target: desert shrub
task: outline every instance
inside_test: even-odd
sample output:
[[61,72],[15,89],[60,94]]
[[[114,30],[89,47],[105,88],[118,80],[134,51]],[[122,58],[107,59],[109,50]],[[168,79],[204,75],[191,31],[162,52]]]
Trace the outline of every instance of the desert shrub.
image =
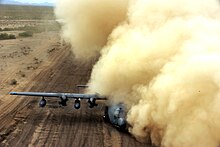
[[45,25],[45,26],[48,31],[57,31],[61,29],[61,25],[58,23],[56,22],[51,24]]
[[20,35],[18,36],[23,37],[32,37],[33,36],[33,32],[29,31],[26,31],[18,34]]
[[17,80],[16,79],[12,79],[10,82],[10,85],[16,85],[17,84]]
[[[42,20],[48,20],[55,19],[54,13],[54,9],[53,7],[37,6],[26,6],[12,5],[8,5],[0,4],[0,15],[0,19],[15,20],[19,19],[24,20],[31,20],[35,19]],[[0,3],[1,3],[2,0],[0,0]]]
[[56,31],[60,30],[61,27],[59,23],[55,22],[56,23],[48,24],[49,23],[42,24],[35,26],[28,26],[26,25],[22,27],[14,28],[14,30],[17,30],[30,31],[34,33],[41,33],[47,31]]
[[21,30],[29,32],[38,33],[44,32],[45,31],[45,27],[41,26],[43,25],[35,26],[30,26],[24,25],[26,26],[16,28],[15,30]]
[[11,34],[9,34],[9,39],[16,39],[15,35]]
[[8,34],[6,33],[1,33],[0,36],[0,40],[8,39]]
[[23,72],[21,75],[21,77],[25,77],[26,76]]
[[13,31],[15,29],[11,28],[6,28],[2,29],[2,31]]
[[1,31],[4,29],[0,28],[0,32]]
[[15,35],[12,34],[2,33],[0,35],[0,40],[14,39],[16,39]]

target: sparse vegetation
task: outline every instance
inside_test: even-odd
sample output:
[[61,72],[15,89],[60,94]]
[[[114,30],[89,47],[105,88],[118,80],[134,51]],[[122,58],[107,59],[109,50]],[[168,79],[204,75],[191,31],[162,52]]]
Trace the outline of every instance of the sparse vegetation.
[[54,9],[53,7],[31,6],[26,6],[4,5],[0,5],[0,19],[15,20],[22,19],[31,20],[35,19],[42,20],[54,20],[55,18],[54,13]]
[[16,36],[12,34],[2,33],[0,35],[0,40],[14,39],[16,39]]
[[17,73],[15,74],[17,74],[24,78],[25,76],[26,78],[26,74],[24,72],[20,71]]
[[39,33],[47,31],[55,31],[60,30],[60,25],[58,23],[55,22],[53,23],[48,24],[46,23],[40,25],[34,26],[27,26],[27,25],[23,27],[16,28],[13,30],[17,30],[32,31],[34,33]]
[[35,70],[39,67],[35,66],[29,65],[31,66],[27,66],[27,70]]
[[[34,33],[41,33],[47,31],[56,31],[60,30],[61,27],[60,26],[57,22],[52,22],[54,23],[47,24],[47,23],[34,26],[28,26],[26,25],[22,27],[12,28],[0,28],[0,32],[9,31],[24,31],[27,32],[18,36],[27,37],[33,36],[33,32]],[[30,35],[31,33],[32,35]]]
[[49,50],[48,48],[47,53],[51,53],[56,49],[54,48],[50,49]]
[[9,39],[16,39],[15,35],[11,34],[9,34]]
[[10,82],[10,85],[16,85],[17,84],[17,80],[16,79],[12,79]]
[[34,64],[39,64],[43,61],[38,59],[39,58],[34,57]]
[[15,29],[13,28],[2,28],[4,29],[0,28],[0,31],[13,31]]
[[33,36],[33,32],[29,31],[26,31],[18,34],[20,35],[18,36],[23,37],[32,37]]
[[22,72],[21,77],[25,77],[27,76],[23,73]]
[[[23,37],[31,37],[30,32],[35,33],[39,33],[49,31],[56,31],[60,30],[61,27],[59,23],[55,21],[54,11],[52,10],[55,8],[51,7],[33,6],[23,6],[5,5],[0,5],[0,20],[8,20],[13,22],[9,25],[5,24],[7,25],[2,24],[0,30],[0,32],[13,31],[21,31],[28,32],[20,35]],[[16,22],[20,20],[25,20],[23,25]]]
[[25,46],[21,48],[19,49],[21,49],[21,53],[26,56],[27,55],[31,54],[29,53],[33,51],[30,47],[25,47]]

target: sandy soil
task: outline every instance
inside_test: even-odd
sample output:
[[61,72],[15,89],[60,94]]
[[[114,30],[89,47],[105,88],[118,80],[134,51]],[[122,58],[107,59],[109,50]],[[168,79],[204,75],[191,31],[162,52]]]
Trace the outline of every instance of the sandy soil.
[[[75,59],[68,46],[60,43],[60,39],[57,32],[45,32],[38,34],[34,34],[34,37],[21,39],[0,41],[0,126],[0,146],[87,146],[92,147],[103,146],[107,147],[114,146],[129,146],[133,147],[150,146],[136,141],[131,135],[117,131],[111,124],[105,123],[102,118],[104,103],[100,103],[99,106],[93,109],[89,109],[86,102],[82,102],[82,106],[80,110],[73,109],[73,105],[74,101],[68,101],[68,106],[63,108],[58,106],[58,99],[54,98],[48,99],[48,104],[46,108],[39,108],[38,105],[40,98],[12,96],[8,95],[8,92],[13,91],[34,91],[57,92],[80,92],[82,91],[76,88],[76,84],[86,84],[90,76],[92,66],[95,62],[95,60],[84,63]],[[11,80],[17,81],[17,83]]]

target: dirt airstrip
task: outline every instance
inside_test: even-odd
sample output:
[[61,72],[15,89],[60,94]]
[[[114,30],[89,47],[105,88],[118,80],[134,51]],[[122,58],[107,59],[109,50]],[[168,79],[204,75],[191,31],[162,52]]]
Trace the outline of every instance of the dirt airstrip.
[[68,101],[68,106],[63,108],[58,106],[58,99],[54,98],[48,99],[48,105],[44,108],[39,108],[38,101],[41,99],[37,97],[26,97],[12,96],[8,95],[8,92],[13,91],[30,91],[53,92],[80,92],[76,87],[77,84],[86,84],[89,79],[92,67],[95,62],[95,60],[84,62],[75,59],[70,50],[70,47],[61,41],[58,32],[44,32],[42,33],[34,34],[34,36],[29,38],[20,38],[12,40],[8,40],[0,41],[0,146],[87,146],[92,147],[103,146],[107,147],[112,146],[129,146],[133,147],[150,146],[150,145],[141,143],[135,140],[132,136],[127,133],[122,133],[118,131],[109,124],[104,122],[102,118],[103,112],[104,102],[101,102],[97,108],[89,109],[86,102],[82,102],[82,107],[78,110],[73,109],[73,101]]

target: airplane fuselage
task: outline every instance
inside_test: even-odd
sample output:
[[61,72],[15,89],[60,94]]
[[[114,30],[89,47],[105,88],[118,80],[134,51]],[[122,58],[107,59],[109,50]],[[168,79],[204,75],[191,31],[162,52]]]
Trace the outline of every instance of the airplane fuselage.
[[111,105],[110,106],[106,106],[105,111],[105,112],[104,116],[103,116],[105,120],[110,122],[110,123],[121,131],[125,131],[127,127],[126,117],[125,106],[121,103],[117,104]]

